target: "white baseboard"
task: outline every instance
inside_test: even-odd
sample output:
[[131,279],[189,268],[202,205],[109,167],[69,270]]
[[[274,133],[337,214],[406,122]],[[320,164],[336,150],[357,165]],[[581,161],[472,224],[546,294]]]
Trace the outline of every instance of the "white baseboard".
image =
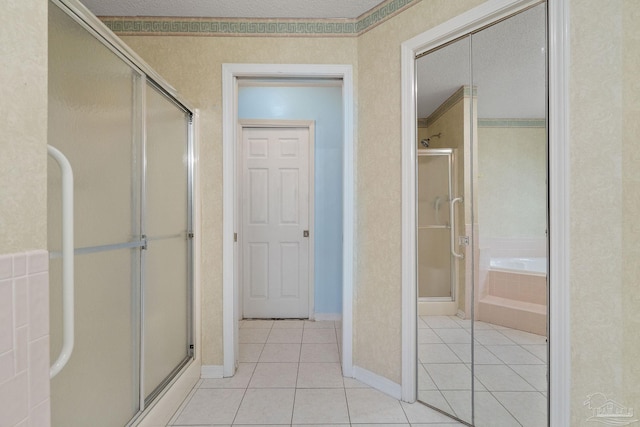
[[354,378],[396,399],[401,400],[401,385],[361,367],[357,366],[353,366],[353,372]]
[[222,365],[201,365],[201,373],[200,375],[202,379],[208,379],[223,378],[224,370]]
[[319,321],[338,321],[342,320],[342,314],[340,313],[315,313],[314,316],[314,320]]

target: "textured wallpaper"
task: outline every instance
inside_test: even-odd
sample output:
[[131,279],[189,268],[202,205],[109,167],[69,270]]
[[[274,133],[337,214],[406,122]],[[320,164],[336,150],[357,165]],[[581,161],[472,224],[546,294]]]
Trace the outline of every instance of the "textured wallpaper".
[[11,2],[0,15],[0,55],[2,62],[0,69],[0,80],[2,87],[0,99],[0,201],[0,254],[46,248],[46,185],[47,95],[47,0],[26,0],[19,2]]
[[571,323],[572,357],[572,425],[582,425],[593,412],[582,403],[593,393],[599,393],[627,408],[640,409],[640,369],[637,361],[640,345],[637,332],[640,327],[640,298],[638,283],[640,272],[638,267],[640,228],[636,217],[640,202],[638,195],[640,149],[638,120],[640,89],[638,82],[640,35],[638,4],[634,1],[599,2],[595,1],[572,1],[571,6],[570,130],[571,170]]

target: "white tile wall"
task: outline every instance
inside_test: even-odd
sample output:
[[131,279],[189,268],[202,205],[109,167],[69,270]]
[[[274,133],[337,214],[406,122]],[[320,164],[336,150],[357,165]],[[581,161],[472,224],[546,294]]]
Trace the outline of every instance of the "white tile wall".
[[49,305],[48,282],[48,254],[45,250],[6,255],[0,255],[0,426],[15,427],[50,427],[49,347]]

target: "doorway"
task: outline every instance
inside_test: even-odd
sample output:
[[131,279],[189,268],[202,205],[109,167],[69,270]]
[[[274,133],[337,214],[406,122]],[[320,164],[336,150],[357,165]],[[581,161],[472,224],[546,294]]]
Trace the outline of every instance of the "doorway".
[[[340,189],[341,254],[339,258],[342,266],[340,295],[342,300],[339,314],[342,318],[342,352],[341,357],[343,376],[352,377],[352,322],[354,238],[354,179],[353,126],[354,109],[353,102],[353,83],[352,66],[345,65],[224,64],[222,72],[223,82],[223,152],[224,159],[223,188],[223,333],[224,357],[223,375],[227,377],[234,375],[238,354],[238,333],[239,319],[241,315],[238,261],[240,256],[234,237],[238,225],[235,220],[238,216],[237,193],[238,189],[236,145],[238,140],[238,105],[239,81],[243,79],[288,79],[292,81],[309,80],[334,80],[340,83],[341,90],[341,114],[342,128],[340,134],[343,145],[339,150],[340,160],[331,164],[338,167],[342,178]],[[316,264],[316,279],[319,269]],[[316,198],[319,191],[316,187]]]
[[313,318],[314,272],[314,178],[314,123],[298,121],[240,120],[239,156],[239,239],[239,271],[243,318]]

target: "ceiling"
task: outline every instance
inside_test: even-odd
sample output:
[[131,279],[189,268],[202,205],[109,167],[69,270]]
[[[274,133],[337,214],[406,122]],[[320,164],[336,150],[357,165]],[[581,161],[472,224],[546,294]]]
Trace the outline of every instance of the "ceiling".
[[[474,34],[471,39],[463,39],[431,53],[416,61],[418,104],[418,118],[425,118],[462,86],[471,84],[471,78],[477,90],[478,108],[478,117],[482,119],[497,118],[526,118],[537,119],[546,117],[546,14],[545,5],[542,4]],[[470,71],[471,60],[473,64],[473,77]]]
[[319,19],[356,18],[383,2],[383,0],[81,0],[96,16],[129,16],[182,17],[228,18],[284,18],[297,19],[306,18]]
[[[546,31],[545,27],[546,15],[545,5],[542,4],[474,34],[472,43],[468,37],[416,60],[417,88],[417,110],[419,118],[425,118],[462,86],[471,84],[470,63],[473,59],[473,84],[478,90],[478,118],[544,118],[546,114]],[[357,18],[384,2],[383,0],[81,0],[96,16],[193,17],[220,18],[349,19]]]

